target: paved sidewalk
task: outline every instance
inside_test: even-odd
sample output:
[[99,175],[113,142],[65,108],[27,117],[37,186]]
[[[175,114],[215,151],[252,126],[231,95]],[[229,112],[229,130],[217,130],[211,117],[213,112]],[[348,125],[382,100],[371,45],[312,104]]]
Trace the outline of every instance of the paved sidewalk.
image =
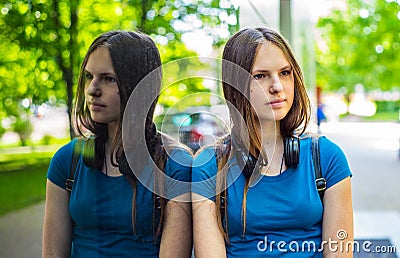
[[0,217],[0,258],[40,258],[41,256],[42,231],[44,210],[44,202],[16,211],[12,212]]
[[[359,257],[396,257],[400,257],[400,212],[392,210],[354,210],[354,234],[356,241],[359,245],[359,249],[364,255]],[[380,240],[385,239],[390,241],[389,245],[373,246],[365,246],[370,252],[363,251],[363,247],[361,241],[364,239],[369,241],[374,240]],[[354,257],[358,257],[356,253]]]

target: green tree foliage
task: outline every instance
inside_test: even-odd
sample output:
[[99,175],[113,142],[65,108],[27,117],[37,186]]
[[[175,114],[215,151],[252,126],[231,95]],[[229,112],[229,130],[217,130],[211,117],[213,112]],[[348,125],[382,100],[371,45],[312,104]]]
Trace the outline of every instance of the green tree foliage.
[[361,84],[368,90],[378,89],[389,90],[400,87],[400,74],[396,71],[400,64],[400,56],[398,55],[400,48],[400,2],[393,0],[347,0],[347,9],[341,10],[335,10],[327,17],[320,18],[317,25],[318,30],[321,36],[317,43],[317,84],[327,90],[336,90],[342,87],[346,87],[349,92],[353,92],[355,84]]
[[[195,93],[210,92],[209,88],[205,87],[201,78],[181,79],[196,76],[196,71],[192,69],[195,67],[198,71],[208,66],[196,58],[192,58],[198,54],[187,49],[182,40],[182,35],[185,33],[201,30],[212,39],[212,45],[218,47],[222,45],[230,34],[237,29],[238,24],[237,20],[238,18],[237,9],[229,1],[219,0],[200,1],[196,0],[190,1],[182,0],[162,1],[135,1],[131,2],[130,5],[135,5],[136,9],[141,9],[140,18],[135,25],[139,28],[153,37],[160,46],[160,50],[163,63],[166,64],[164,72],[164,90],[160,96],[159,103],[166,107],[171,107],[181,110],[188,106],[199,105],[210,105],[208,94],[192,96]],[[173,62],[176,60],[181,60],[178,62]]]
[[71,107],[73,92],[73,70],[77,65],[76,45],[77,25],[77,1],[25,1],[11,0],[2,7],[0,24],[1,32],[0,37],[2,53],[1,59],[0,82],[1,91],[5,93],[2,100],[0,119],[10,116],[15,117],[17,126],[12,126],[20,131],[24,128],[32,128],[27,125],[30,121],[25,119],[21,121],[20,110],[18,106],[22,99],[30,99],[32,104],[36,106],[52,99],[58,102],[67,104],[69,116],[71,112]]
[[[104,32],[112,29],[133,30],[140,30],[150,35],[160,47],[163,62],[166,63],[181,58],[195,55],[194,51],[189,51],[181,40],[181,34],[198,29],[203,29],[213,38],[213,45],[217,46],[222,44],[226,38],[217,32],[222,29],[229,31],[235,30],[236,22],[232,22],[232,18],[238,10],[227,0],[190,1],[180,0],[160,0],[156,1],[142,0],[89,0],[85,1],[75,0],[6,0],[0,7],[0,89],[2,93],[0,97],[0,120],[11,117],[10,121],[16,122],[20,117],[20,102],[24,99],[29,99],[33,107],[46,102],[52,105],[66,104],[71,118],[71,109],[79,66],[89,45],[95,37]],[[201,84],[201,79],[184,83],[185,87],[170,87],[171,94],[182,95],[199,90],[208,91]],[[171,106],[171,101],[166,98],[160,98],[161,103],[167,106]],[[201,70],[203,64],[199,62],[193,62],[190,66],[198,65]],[[180,73],[187,72],[181,67],[176,75],[180,79]]]

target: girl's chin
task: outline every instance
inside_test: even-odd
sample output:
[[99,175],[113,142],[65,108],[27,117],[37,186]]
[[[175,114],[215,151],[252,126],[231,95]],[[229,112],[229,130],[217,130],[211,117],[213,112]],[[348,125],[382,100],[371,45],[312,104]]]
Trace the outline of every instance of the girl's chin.
[[275,122],[280,121],[285,118],[286,114],[274,114],[276,115],[266,116],[260,116],[259,119],[261,123],[266,122]]

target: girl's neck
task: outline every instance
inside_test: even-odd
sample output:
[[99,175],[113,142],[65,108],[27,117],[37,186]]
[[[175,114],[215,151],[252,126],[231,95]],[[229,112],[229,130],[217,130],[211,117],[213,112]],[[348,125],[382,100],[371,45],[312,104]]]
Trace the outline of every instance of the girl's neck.
[[[103,173],[104,173],[109,176],[117,176],[121,175],[119,171],[118,166],[114,165],[116,164],[115,155],[111,155],[112,149],[113,139],[114,138],[110,139],[110,136],[107,141],[106,140],[104,148],[105,154],[104,158]],[[111,158],[115,160],[112,161]]]
[[283,140],[280,130],[280,125],[279,121],[269,121],[265,122],[261,122],[260,125],[261,135],[262,145],[267,148],[267,145],[275,144]]
[[117,129],[118,125],[117,123],[110,123],[107,125],[108,129],[108,137],[107,142],[110,143],[113,141],[116,134]]
[[262,151],[267,158],[268,165],[262,168],[261,174],[268,175],[277,175],[281,173],[287,168],[283,161],[284,159],[284,146],[283,139],[282,135],[280,131],[280,125],[279,121],[268,121],[260,124],[261,135],[262,145]]

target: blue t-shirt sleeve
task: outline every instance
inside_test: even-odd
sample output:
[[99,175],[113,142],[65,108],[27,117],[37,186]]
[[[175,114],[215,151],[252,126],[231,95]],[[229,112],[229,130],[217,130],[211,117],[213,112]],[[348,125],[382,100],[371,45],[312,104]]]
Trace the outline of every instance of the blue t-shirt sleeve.
[[321,167],[323,175],[327,182],[327,189],[344,179],[352,175],[347,159],[344,153],[339,146],[334,143],[325,137],[320,137],[320,151]]
[[182,148],[176,148],[169,152],[165,167],[166,181],[165,190],[167,199],[171,199],[178,196],[186,193],[190,193],[191,172],[192,162],[192,155],[186,150]]
[[72,156],[74,145],[76,141],[75,139],[69,143],[61,147],[54,155],[50,163],[47,174],[47,178],[53,183],[57,185],[62,188],[65,188],[66,179],[70,176],[70,169],[72,160]]
[[218,169],[216,161],[215,149],[211,147],[206,148],[196,155],[193,161],[192,172],[192,192],[207,198],[211,200],[215,201],[216,189],[216,176]]

